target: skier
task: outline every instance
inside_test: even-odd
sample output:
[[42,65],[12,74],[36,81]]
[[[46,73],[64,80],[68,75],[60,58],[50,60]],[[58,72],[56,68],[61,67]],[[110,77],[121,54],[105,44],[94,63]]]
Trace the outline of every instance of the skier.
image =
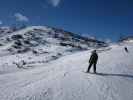
[[98,59],[98,55],[96,51],[95,49],[94,52],[93,50],[89,60],[89,64],[87,72],[88,74],[90,71],[91,66],[93,65],[93,69],[95,74],[96,72],[96,66]]
[[126,46],[125,48],[124,48],[127,53],[128,53],[128,50]]

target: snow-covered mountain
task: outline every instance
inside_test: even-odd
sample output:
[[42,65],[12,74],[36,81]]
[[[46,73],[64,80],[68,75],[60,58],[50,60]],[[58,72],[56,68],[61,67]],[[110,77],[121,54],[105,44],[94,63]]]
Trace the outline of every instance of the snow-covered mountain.
[[[44,46],[55,46],[71,48],[71,50],[75,49],[80,50],[87,49],[91,47],[100,47],[107,46],[107,44],[101,41],[100,41],[93,39],[84,37],[77,34],[76,34],[59,29],[43,26],[30,26],[32,27],[27,27],[19,30],[13,31],[15,29],[9,28],[2,28],[0,29],[2,37],[1,39],[0,37],[0,43],[2,47],[2,48],[6,46],[7,47],[6,50],[7,50],[14,53],[18,53],[25,52],[35,49],[36,47],[39,48],[40,48],[39,46],[43,47]],[[9,33],[11,34],[6,34]],[[5,49],[4,50],[5,52]]]
[[[34,63],[42,63],[42,64],[50,61],[55,60],[65,55],[71,54],[77,51],[85,50],[93,48],[97,48],[106,47],[109,45],[105,43],[94,39],[84,37],[73,33],[50,27],[42,26],[29,26],[31,27],[27,27],[19,29],[9,27],[1,28],[0,47],[0,56],[4,57],[4,59],[5,59],[7,56],[8,60],[5,60],[1,63],[2,66],[7,66],[1,69],[1,70],[6,72],[16,70],[16,67],[21,68],[25,66],[26,68],[30,66]],[[4,65],[7,64],[8,62],[8,65]]]
[[129,43],[133,43],[133,36],[129,36],[127,37],[126,37],[120,40],[120,42]]

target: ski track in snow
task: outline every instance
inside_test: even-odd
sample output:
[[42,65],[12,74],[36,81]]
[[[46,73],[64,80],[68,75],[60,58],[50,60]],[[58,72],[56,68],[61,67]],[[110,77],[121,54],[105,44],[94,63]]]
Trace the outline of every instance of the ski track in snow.
[[133,69],[133,65],[132,61],[133,57],[133,47],[129,46],[130,50],[131,50],[129,54],[125,53],[121,46],[113,46],[111,50],[105,52],[99,53],[99,61],[97,67],[97,71],[102,74],[100,74],[94,75],[96,74],[88,74],[83,72],[87,69],[90,51],[86,51],[63,57],[57,60],[44,65],[46,67],[41,67],[23,71],[13,73],[1,74],[0,77],[0,100],[132,100],[133,96]]

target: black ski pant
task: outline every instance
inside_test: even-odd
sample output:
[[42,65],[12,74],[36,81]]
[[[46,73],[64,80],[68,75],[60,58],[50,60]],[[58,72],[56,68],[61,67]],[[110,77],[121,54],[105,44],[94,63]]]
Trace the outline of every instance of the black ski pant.
[[89,72],[91,67],[92,67],[93,64],[93,69],[96,74],[96,63],[90,63],[88,67],[87,73],[88,72]]

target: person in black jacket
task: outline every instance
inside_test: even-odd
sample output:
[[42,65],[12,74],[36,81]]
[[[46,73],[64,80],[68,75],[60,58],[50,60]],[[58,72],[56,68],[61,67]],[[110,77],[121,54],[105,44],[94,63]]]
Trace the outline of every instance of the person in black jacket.
[[124,48],[127,53],[129,52],[126,46],[125,48]]
[[91,55],[90,59],[89,60],[89,64],[87,72],[89,73],[90,71],[91,66],[93,65],[93,69],[95,74],[96,72],[96,66],[98,59],[98,55],[96,51],[97,50],[94,50]]

